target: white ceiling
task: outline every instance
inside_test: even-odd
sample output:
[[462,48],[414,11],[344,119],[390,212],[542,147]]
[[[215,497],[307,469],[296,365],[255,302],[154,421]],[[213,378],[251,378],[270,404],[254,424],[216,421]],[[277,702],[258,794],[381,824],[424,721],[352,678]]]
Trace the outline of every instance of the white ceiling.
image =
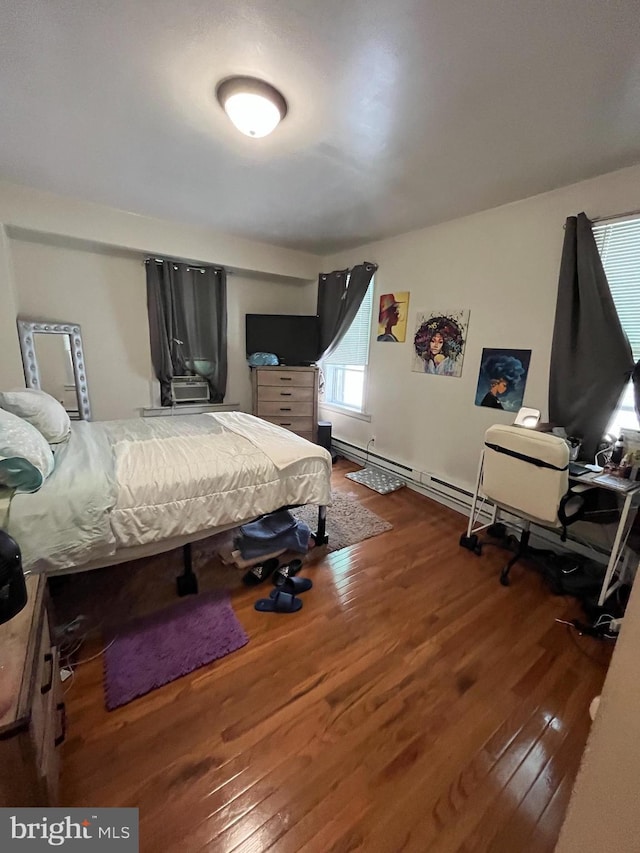
[[[534,194],[640,161],[640,5],[635,0],[303,0],[7,0],[0,6],[0,175],[6,179],[136,212],[199,224],[284,246],[327,252],[432,224]],[[270,138],[246,139],[233,128],[213,98],[217,81],[234,73],[260,76],[278,87],[289,101],[289,115]]]

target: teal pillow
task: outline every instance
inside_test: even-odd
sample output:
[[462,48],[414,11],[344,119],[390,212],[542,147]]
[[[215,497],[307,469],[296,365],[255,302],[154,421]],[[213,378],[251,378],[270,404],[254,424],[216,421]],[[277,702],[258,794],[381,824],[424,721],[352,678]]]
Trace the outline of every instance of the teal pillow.
[[54,456],[48,443],[42,434],[30,423],[7,411],[0,409],[0,484],[24,492],[33,492],[38,490],[54,468]]

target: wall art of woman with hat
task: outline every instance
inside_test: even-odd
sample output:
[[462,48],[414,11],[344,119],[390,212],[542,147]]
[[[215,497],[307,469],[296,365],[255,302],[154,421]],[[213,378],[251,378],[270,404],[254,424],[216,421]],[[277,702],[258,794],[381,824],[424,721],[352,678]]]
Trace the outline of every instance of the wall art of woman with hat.
[[400,306],[407,306],[409,293],[399,293],[397,298],[393,293],[381,295],[380,299],[379,318],[379,333],[377,337],[377,341],[386,342],[404,342],[406,337],[406,309]]

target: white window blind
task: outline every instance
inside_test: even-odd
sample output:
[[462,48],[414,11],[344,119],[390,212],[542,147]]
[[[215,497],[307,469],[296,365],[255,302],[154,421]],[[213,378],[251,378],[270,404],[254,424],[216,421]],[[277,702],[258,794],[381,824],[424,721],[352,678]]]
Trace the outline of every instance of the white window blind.
[[621,324],[628,337],[632,349],[634,360],[640,360],[640,218],[625,221],[595,224],[593,228],[594,235]]
[[336,349],[327,357],[323,359],[323,363],[353,366],[364,366],[368,364],[369,347],[371,327],[371,320],[373,296],[373,281],[372,279],[359,309],[349,329]]

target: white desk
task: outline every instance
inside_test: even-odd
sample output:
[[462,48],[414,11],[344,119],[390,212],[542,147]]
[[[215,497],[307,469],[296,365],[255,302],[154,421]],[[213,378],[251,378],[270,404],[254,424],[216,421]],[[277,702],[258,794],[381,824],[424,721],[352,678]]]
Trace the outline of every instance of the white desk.
[[612,491],[618,496],[621,504],[620,516],[598,601],[598,605],[602,607],[607,598],[623,584],[623,570],[628,554],[626,546],[629,535],[637,510],[640,505],[640,482],[636,484],[626,491],[622,491],[605,483],[596,481],[600,474],[594,473],[590,473],[579,476],[570,476],[570,481],[572,488],[581,485],[587,487],[597,487]]

